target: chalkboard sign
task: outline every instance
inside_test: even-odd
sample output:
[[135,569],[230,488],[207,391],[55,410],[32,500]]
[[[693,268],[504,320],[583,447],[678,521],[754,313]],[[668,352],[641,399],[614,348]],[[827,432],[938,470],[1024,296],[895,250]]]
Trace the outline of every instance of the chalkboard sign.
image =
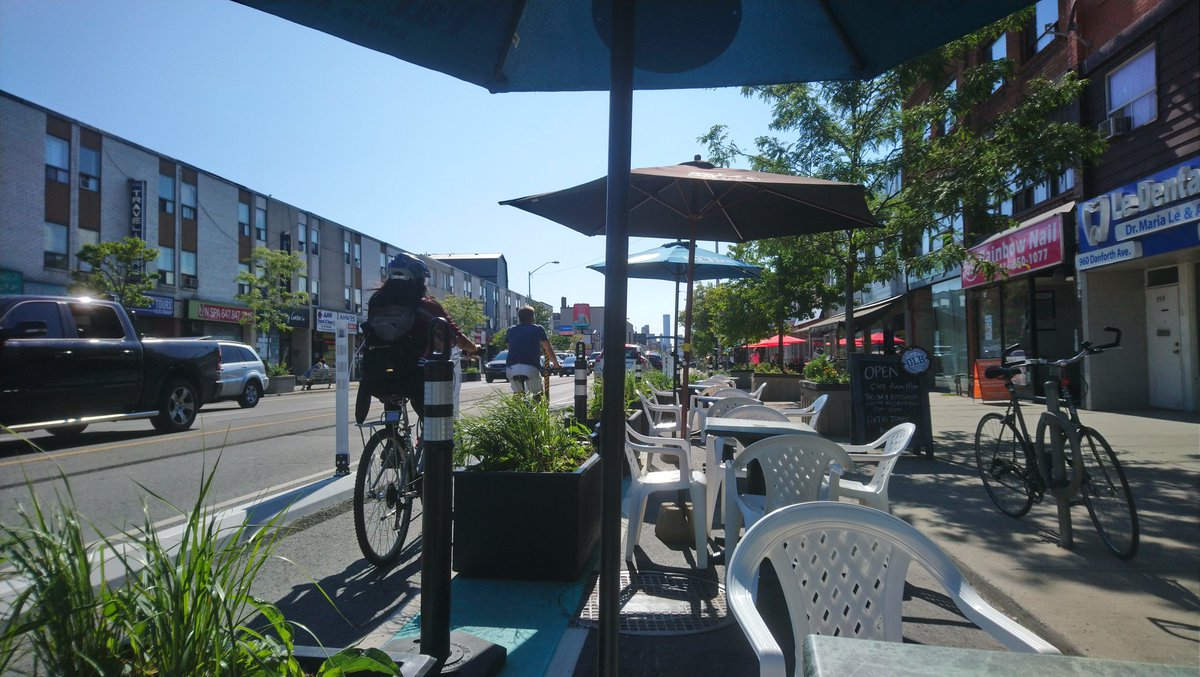
[[908,373],[899,355],[850,354],[851,393],[851,440],[855,445],[875,440],[897,424],[908,422],[916,423],[917,429],[908,448],[911,452],[923,447],[929,456],[933,456],[933,447],[928,394],[923,375]]

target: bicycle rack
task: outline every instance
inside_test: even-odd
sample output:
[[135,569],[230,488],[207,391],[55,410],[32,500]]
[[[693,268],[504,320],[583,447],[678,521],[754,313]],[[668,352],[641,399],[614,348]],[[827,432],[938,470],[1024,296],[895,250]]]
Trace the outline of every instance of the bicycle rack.
[[[1078,492],[1082,479],[1082,467],[1078,434],[1073,423],[1061,410],[1056,381],[1046,381],[1045,386],[1047,411],[1040,417],[1035,436],[1035,452],[1038,456],[1039,472],[1046,456],[1044,439],[1048,438],[1050,443],[1050,476],[1042,473],[1047,489],[1055,496],[1060,530],[1060,547],[1070,550],[1074,548],[1073,529],[1070,511],[1072,501]],[[1066,463],[1065,452],[1068,446],[1071,452],[1070,462],[1073,470],[1070,481],[1066,483]]]

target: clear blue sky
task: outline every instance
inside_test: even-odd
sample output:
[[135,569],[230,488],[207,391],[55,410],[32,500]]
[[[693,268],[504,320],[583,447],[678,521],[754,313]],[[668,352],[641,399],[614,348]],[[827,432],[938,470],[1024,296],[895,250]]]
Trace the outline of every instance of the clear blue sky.
[[[497,203],[501,200],[560,189],[603,176],[607,170],[607,93],[488,94],[485,90],[224,0],[0,0],[0,89],[416,253],[503,252],[509,264],[510,287],[525,292],[528,271],[551,259],[562,263],[541,268],[532,278],[533,297],[557,306],[559,299],[603,305],[603,276],[585,267],[604,259],[604,238],[588,238],[541,218]],[[632,166],[674,165],[705,151],[695,139],[716,123],[729,124],[734,140],[748,149],[767,130],[770,109],[733,89],[635,93]],[[630,280],[628,316],[637,328],[647,324],[657,333],[673,303],[671,282]],[[657,246],[659,240],[632,238],[630,253]]]

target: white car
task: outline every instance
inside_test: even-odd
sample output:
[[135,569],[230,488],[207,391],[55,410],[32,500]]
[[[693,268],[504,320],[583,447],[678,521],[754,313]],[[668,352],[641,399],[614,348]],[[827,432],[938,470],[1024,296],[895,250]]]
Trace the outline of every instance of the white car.
[[220,382],[219,389],[212,401],[236,399],[242,408],[253,408],[258,404],[269,383],[264,362],[252,347],[245,344],[226,341],[218,341],[220,356],[219,368]]

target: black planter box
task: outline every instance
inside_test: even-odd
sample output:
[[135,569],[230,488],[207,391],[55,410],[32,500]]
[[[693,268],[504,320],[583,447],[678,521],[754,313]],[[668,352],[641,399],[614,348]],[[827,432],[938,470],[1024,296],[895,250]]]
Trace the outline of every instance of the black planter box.
[[572,580],[580,576],[598,545],[600,528],[601,465],[599,456],[594,454],[573,473],[488,472],[461,470],[453,472],[454,508],[454,539],[452,566],[460,575],[471,577]]

